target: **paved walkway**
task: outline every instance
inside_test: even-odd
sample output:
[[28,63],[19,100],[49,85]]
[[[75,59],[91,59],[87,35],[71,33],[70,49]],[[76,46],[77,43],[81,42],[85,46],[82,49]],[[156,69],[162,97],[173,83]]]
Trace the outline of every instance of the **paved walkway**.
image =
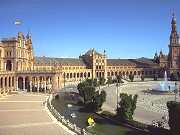
[[43,106],[43,102],[49,94],[37,93],[23,93],[19,94],[11,94],[4,97],[0,97],[0,135],[63,135],[76,134],[70,131],[55,119],[51,114],[48,109]]
[[[153,121],[151,120],[161,120],[161,117],[164,116],[168,115],[168,110],[166,105],[167,101],[173,100],[175,99],[175,95],[161,95],[163,94],[158,95],[150,94],[142,92],[142,90],[152,89],[154,87],[161,82],[154,81],[151,81],[147,82],[134,82],[121,85],[118,89],[118,93],[125,93],[135,95],[133,94],[138,94],[137,108],[136,108],[134,116],[134,119],[140,121],[144,123],[151,122]],[[106,101],[102,106],[104,110],[107,110],[116,113],[117,103],[117,88],[115,85],[111,85],[111,86],[102,87],[101,90],[105,90],[107,94]],[[177,96],[177,100],[180,100],[179,96]],[[167,123],[166,126],[168,126]]]

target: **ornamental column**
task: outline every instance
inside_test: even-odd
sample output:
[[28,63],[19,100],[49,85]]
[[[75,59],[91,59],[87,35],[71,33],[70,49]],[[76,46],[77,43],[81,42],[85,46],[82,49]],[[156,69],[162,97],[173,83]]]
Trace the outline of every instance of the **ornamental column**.
[[30,85],[29,83],[30,87],[30,92],[32,92],[32,77],[30,80]]
[[13,63],[11,63],[11,71],[15,71],[13,69]]
[[25,78],[23,76],[23,91],[25,91]]
[[57,84],[56,85],[57,78],[56,80],[56,75],[54,75],[53,78],[53,83],[52,81],[53,86],[53,90],[57,89],[57,86],[56,88]]
[[44,85],[44,93],[46,93],[46,78],[45,76]]
[[17,77],[16,84],[16,90],[18,90],[18,79]]
[[5,77],[3,77],[3,95],[5,95],[6,88],[5,83]]
[[0,78],[0,93],[1,91],[1,76]]
[[6,62],[4,66],[5,66],[4,72],[5,70],[6,72]]
[[39,92],[39,77],[37,80],[37,92]]

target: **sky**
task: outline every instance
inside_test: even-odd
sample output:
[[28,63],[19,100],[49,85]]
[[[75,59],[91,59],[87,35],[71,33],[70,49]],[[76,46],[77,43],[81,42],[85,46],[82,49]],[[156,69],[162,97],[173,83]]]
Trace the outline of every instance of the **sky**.
[[[176,15],[178,34],[180,31],[180,0],[0,0],[0,40],[3,36],[6,38],[14,37],[20,30],[26,36],[29,29],[31,34],[35,56],[58,57],[78,58],[82,54],[86,53],[91,47],[103,55],[104,49],[107,51],[107,58],[138,58],[142,57],[153,58],[155,52],[159,53],[161,49],[166,54],[168,54],[169,37],[171,32],[171,23],[173,10]],[[22,23],[19,25],[15,25],[14,22],[18,20]]]

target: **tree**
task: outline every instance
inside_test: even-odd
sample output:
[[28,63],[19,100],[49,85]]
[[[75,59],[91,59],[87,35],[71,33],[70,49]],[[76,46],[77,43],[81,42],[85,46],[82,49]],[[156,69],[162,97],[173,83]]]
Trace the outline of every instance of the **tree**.
[[153,74],[154,81],[157,81],[158,77],[158,74]]
[[79,95],[82,96],[83,96],[83,89],[88,86],[89,86],[89,82],[88,84],[85,80],[85,82],[79,83],[77,87],[78,91],[79,91]]
[[141,81],[144,81],[145,79],[145,75],[141,75]]
[[93,80],[91,79],[86,79],[86,82],[90,85],[94,84],[93,83]]
[[89,102],[92,102],[95,91],[95,87],[91,86],[86,86],[88,87],[84,87],[83,91],[83,95],[84,101],[85,104]]
[[95,110],[95,112],[101,110],[101,108],[106,99],[106,92],[104,91],[98,92],[100,91],[95,91],[95,87],[90,84],[91,82],[89,81],[87,82],[83,82],[78,84],[79,96],[78,98],[79,104],[84,106],[86,111],[94,112]]
[[99,80],[100,85],[103,86],[105,82],[105,78],[104,77],[100,77]]
[[100,111],[103,104],[106,100],[106,95],[107,95],[105,91],[104,90],[100,92],[102,93],[99,94],[99,91],[96,92],[94,97],[95,105],[95,111]]
[[169,113],[169,121],[170,131],[172,135],[177,134],[177,131],[179,131],[180,119],[180,102],[172,101],[168,101],[167,104],[168,109]]
[[134,75],[130,74],[129,77],[129,78],[131,81],[131,83],[134,79]]
[[96,88],[98,86],[98,82],[97,78],[94,78],[93,83]]
[[108,77],[107,80],[108,87],[110,83],[111,85],[113,82],[112,81],[112,77]]
[[117,117],[121,122],[131,124],[133,121],[133,117],[132,117],[134,113],[135,108],[136,110],[136,105],[138,96],[137,94],[132,97],[132,95],[128,95],[125,93],[121,93],[120,96],[121,101],[119,103],[120,107],[118,108],[117,109]]
[[178,81],[179,80],[177,72],[173,72],[172,74],[171,72],[170,79],[172,81]]
[[120,74],[116,76],[118,83],[120,83],[122,78],[122,74],[120,72]]

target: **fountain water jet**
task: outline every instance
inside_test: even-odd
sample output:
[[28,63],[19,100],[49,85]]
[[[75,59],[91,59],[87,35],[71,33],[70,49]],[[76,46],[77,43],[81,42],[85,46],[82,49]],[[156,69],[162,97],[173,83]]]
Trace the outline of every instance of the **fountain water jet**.
[[171,85],[168,83],[167,73],[165,70],[164,77],[164,81],[159,84],[154,88],[153,87],[152,91],[159,92],[167,92],[171,91],[176,90],[176,87]]

